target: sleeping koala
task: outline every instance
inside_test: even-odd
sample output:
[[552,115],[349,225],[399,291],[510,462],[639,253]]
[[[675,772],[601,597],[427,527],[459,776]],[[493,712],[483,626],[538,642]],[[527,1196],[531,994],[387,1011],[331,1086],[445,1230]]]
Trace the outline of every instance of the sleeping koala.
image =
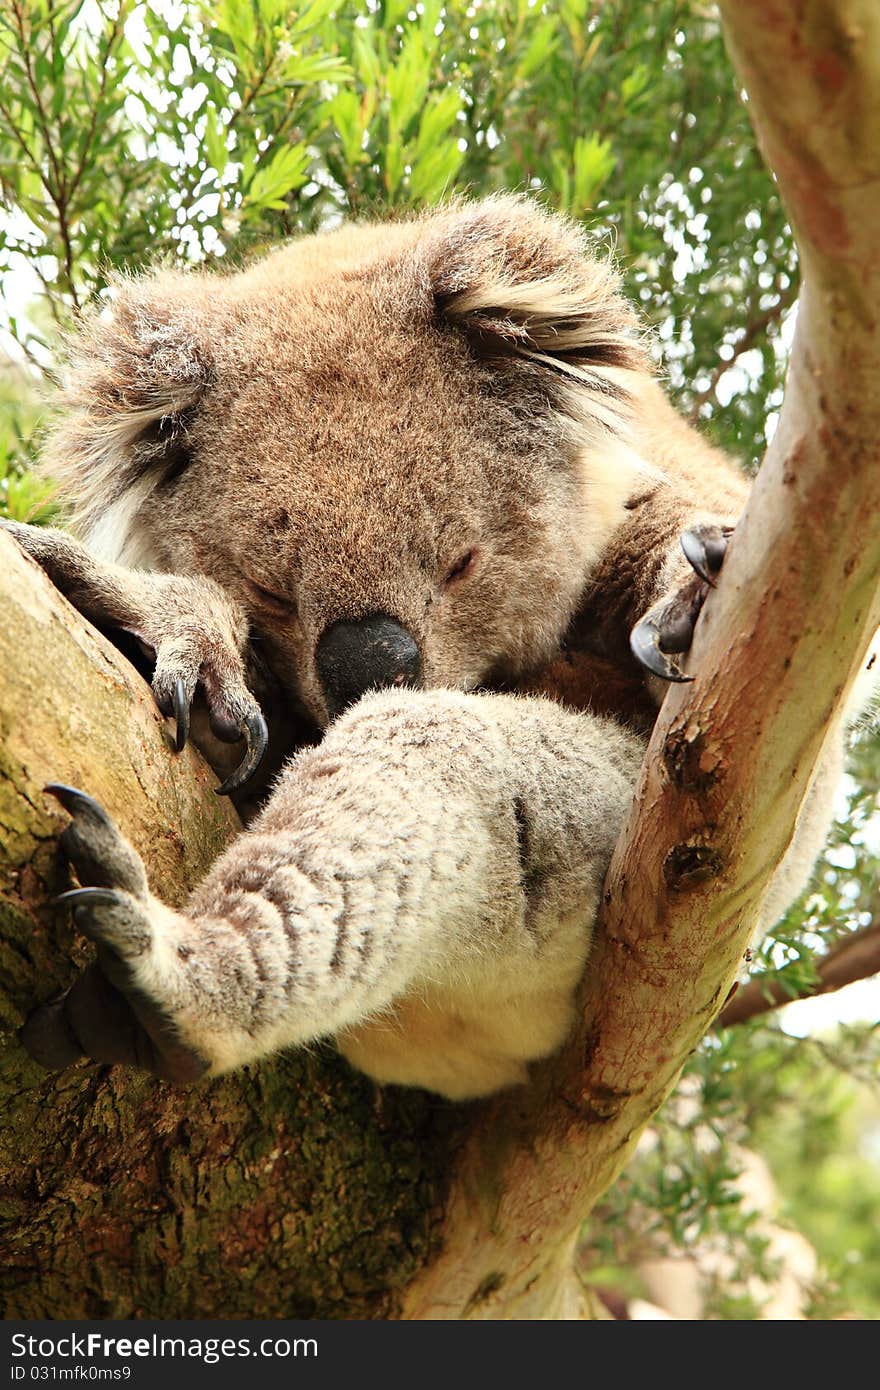
[[[63,417],[47,452],[85,545],[60,531],[10,527],[82,613],[106,630],[131,633],[154,657],[153,688],[183,747],[196,691],[208,717],[199,741],[218,765],[224,743],[244,738],[245,754],[219,790],[243,795],[282,769],[257,817],[224,854],[181,913],[151,896],[141,862],[94,800],[69,787],[50,787],[73,817],[62,839],[82,885],[65,894],[99,958],[64,998],[39,1010],[24,1030],[27,1046],[51,1067],[83,1056],[138,1064],[175,1081],[238,1066],[282,1047],[331,1035],[351,1062],[381,1081],[425,1086],[453,1099],[480,1096],[525,1079],[527,1064],[558,1049],[569,1030],[606,871],[666,679],[688,679],[678,665],[747,493],[744,478],[678,418],[652,379],[635,317],[619,293],[617,277],[573,225],[515,196],[449,206],[411,221],[349,227],[292,243],[234,275],[164,272],[119,284],[110,316],[93,316],[75,348]],[[825,836],[841,740],[816,779],[794,844],[768,896],[768,923],[801,888]]]

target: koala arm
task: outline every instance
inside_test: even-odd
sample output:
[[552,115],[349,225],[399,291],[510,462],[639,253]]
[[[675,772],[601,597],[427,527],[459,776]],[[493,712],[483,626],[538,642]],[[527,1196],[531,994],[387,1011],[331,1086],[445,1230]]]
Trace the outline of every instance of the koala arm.
[[54,584],[87,619],[99,627],[129,632],[156,655],[152,687],[160,711],[176,719],[176,748],[180,752],[189,736],[190,710],[197,684],[205,693],[213,735],[228,743],[245,736],[248,753],[219,789],[224,794],[241,788],[251,777],[264,753],[268,738],[264,718],[248,685],[245,661],[249,622],[238,604],[211,579],[140,571],[97,560],[85,547],[64,531],[27,525],[3,519],[0,524],[45,571]]
[[[141,862],[96,803],[69,789],[54,789],[74,817],[62,840],[84,886],[68,895],[81,928],[98,943],[102,974],[129,1002],[139,1023],[137,1039],[102,1002],[76,984],[63,1003],[44,1007],[28,1024],[24,1041],[41,1060],[63,1065],[84,1052],[98,1060],[135,1062],[173,1080],[230,1069],[283,1047],[333,1035],[388,1010],[398,999],[434,993],[453,1012],[474,992],[485,1020],[487,981],[491,998],[559,997],[561,1021],[544,1053],[562,1041],[570,1015],[571,997],[587,956],[604,873],[629,800],[643,749],[640,740],[606,721],[569,713],[549,702],[505,696],[403,692],[371,695],[335,724],[320,747],[301,753],[287,766],[266,809],[217,862],[183,912],[175,912],[150,895]],[[443,1093],[465,1094],[452,1080]],[[415,1074],[410,1080],[432,1085],[429,1075]]]

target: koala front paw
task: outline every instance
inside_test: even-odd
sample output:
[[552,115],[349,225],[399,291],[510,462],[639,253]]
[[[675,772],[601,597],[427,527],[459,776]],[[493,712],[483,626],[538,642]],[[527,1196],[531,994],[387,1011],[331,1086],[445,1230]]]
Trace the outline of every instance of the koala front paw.
[[683,683],[694,679],[683,671],[673,657],[688,651],[692,643],[695,625],[708,593],[721,569],[729,540],[734,530],[733,526],[704,523],[690,528],[681,534],[681,548],[695,574],[673,593],[657,601],[633,628],[630,635],[630,647],[637,661],[651,674],[667,681]]
[[204,693],[212,730],[219,739],[231,743],[245,738],[245,757],[216,790],[225,795],[242,789],[253,777],[268,747],[268,731],[262,712],[248,686],[244,655],[249,637],[246,619],[236,604],[216,583],[204,577],[146,573],[99,561],[73,537],[62,531],[0,519],[0,524],[37,563],[81,614],[112,635],[114,630],[131,634],[156,662],[151,685],[161,713],[175,720],[175,749],[181,751],[190,737],[190,709],[198,686]]
[[179,753],[189,739],[191,706],[198,686],[203,691],[213,734],[225,742],[235,742],[244,737],[246,748],[245,757],[215,790],[222,796],[241,790],[254,776],[268,748],[268,728],[261,710],[247,684],[243,659],[234,641],[219,625],[206,620],[189,620],[168,628],[168,634],[155,628],[139,636],[154,650],[156,662],[151,686],[158,706],[164,715],[175,719],[174,747]]
[[21,1041],[32,1057],[50,1070],[61,1070],[84,1056],[98,1062],[131,1064],[160,1078],[181,1083],[195,1081],[211,1064],[180,1040],[169,1009],[159,1005],[146,982],[157,973],[150,963],[157,950],[156,900],[150,897],[143,863],[98,802],[78,789],[54,783],[44,789],[59,800],[72,817],[59,842],[82,885],[60,894],[55,903],[72,906],[76,925],[97,947],[97,963],[88,967],[65,995],[35,1010],[21,1031]]

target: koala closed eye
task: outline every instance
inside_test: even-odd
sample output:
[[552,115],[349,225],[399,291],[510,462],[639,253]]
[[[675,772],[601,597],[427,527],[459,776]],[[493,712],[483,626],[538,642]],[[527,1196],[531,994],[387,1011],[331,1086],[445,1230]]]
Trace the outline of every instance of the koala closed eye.
[[479,554],[477,548],[471,548],[461,556],[457,562],[447,571],[444,580],[444,585],[448,587],[454,583],[470,576],[474,571],[477,565]]
[[248,578],[246,582],[248,593],[261,607],[281,615],[296,615],[296,602],[290,595],[268,587]]

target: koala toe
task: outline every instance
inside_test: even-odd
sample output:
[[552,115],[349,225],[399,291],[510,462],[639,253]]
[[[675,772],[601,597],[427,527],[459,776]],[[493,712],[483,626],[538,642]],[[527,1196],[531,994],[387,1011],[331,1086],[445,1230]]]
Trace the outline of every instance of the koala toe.
[[139,1068],[163,1080],[183,1085],[196,1081],[209,1069],[209,1061],[181,1042],[169,1017],[133,985],[123,963],[99,948],[99,962],[87,967],[64,996],[41,1006],[30,1016],[20,1033],[21,1042],[32,1058],[48,1070],[59,1071],[84,1058],[103,1064],[122,1064]]
[[152,682],[153,695],[160,712],[167,718],[175,718],[175,732],[172,744],[176,752],[181,752],[188,742],[190,731],[190,712],[198,681],[198,668],[181,670],[179,666],[157,661]]
[[53,901],[54,905],[72,906],[77,927],[92,940],[99,944],[108,946],[124,959],[135,959],[149,950],[153,940],[153,933],[148,913],[144,905],[127,893],[105,887],[81,887],[60,894]]
[[697,618],[709,587],[701,580],[695,578],[673,595],[654,604],[632,630],[630,636],[630,648],[637,661],[651,674],[669,682],[683,683],[691,681],[693,677],[683,672],[674,658],[676,654],[686,652],[690,647]]
[[245,787],[256,772],[268,748],[269,737],[267,724],[261,712],[257,707],[243,716],[240,730],[246,742],[246,753],[238,767],[215,789],[218,795],[228,795]]
[[681,683],[692,681],[693,677],[683,672],[675,657],[690,650],[698,616],[723,564],[729,540],[735,528],[724,524],[700,523],[684,531],[680,539],[681,548],[694,573],[676,590],[657,601],[633,628],[630,635],[630,648],[637,661],[651,674],[665,681]]
[[710,586],[714,588],[715,578],[721,569],[730,537],[733,533],[734,527],[705,523],[686,529],[682,534],[680,540],[681,547],[689,563],[699,577]]
[[146,872],[140,857],[124,838],[102,806],[93,798],[78,789],[61,784],[49,784],[44,790],[58,800],[71,815],[71,821],[60,837],[59,844],[75,871],[82,887],[118,889],[136,898],[145,899],[148,892]]
[[197,670],[188,665],[183,669],[170,661],[160,650],[153,681],[154,697],[162,713],[175,719],[174,749],[180,753],[188,741],[190,728],[190,712],[197,685],[201,686],[207,705],[212,732],[224,742],[245,741],[246,750],[241,762],[216,790],[222,796],[241,790],[253,777],[268,748],[268,728],[264,717],[255,699],[238,673],[225,672],[206,661]]

